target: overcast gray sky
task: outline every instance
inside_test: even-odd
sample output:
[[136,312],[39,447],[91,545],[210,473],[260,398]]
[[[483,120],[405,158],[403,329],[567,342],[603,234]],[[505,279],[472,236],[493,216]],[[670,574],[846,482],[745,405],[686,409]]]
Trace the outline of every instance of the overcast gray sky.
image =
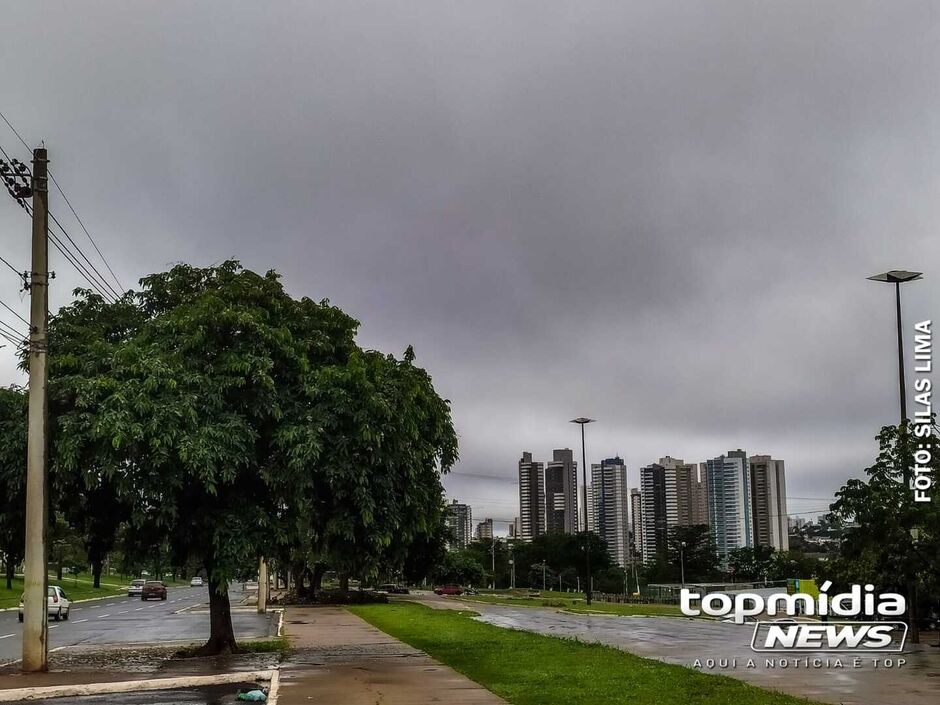
[[[786,459],[791,513],[826,509],[833,490],[874,458],[876,430],[897,418],[892,291],[864,277],[893,267],[925,270],[928,278],[904,289],[907,321],[935,316],[940,273],[938,146],[940,142],[940,6],[935,2],[412,2],[160,2],[29,2],[4,5],[0,108],[31,144],[45,139],[59,181],[125,285],[179,260],[205,265],[233,256],[257,271],[276,268],[295,296],[327,297],[361,321],[362,344],[399,354],[411,343],[442,395],[452,400],[462,459],[445,483],[449,495],[471,503],[475,519],[517,515],[516,462],[524,449],[545,460],[554,447],[580,448],[574,415],[599,419],[588,430],[588,462],[619,452],[632,472],[666,453],[697,462],[737,447]],[[11,201],[0,201],[0,254],[25,268],[29,234],[27,219]],[[62,305],[79,279],[54,252],[53,304]],[[0,299],[27,313],[10,271],[0,278]],[[80,244],[84,237],[55,192],[50,205]],[[0,351],[2,381],[19,380],[9,348]],[[26,159],[13,134],[0,124],[0,145]]]

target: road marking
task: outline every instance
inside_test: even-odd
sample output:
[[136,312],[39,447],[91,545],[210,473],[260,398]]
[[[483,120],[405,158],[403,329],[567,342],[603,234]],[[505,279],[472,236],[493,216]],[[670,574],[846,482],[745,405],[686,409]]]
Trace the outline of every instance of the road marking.
[[110,613],[108,613],[104,614],[98,615],[98,618],[104,618],[110,616]]
[[57,628],[62,625],[55,624],[57,625],[51,625],[47,628],[51,629],[49,630]]
[[88,621],[87,617],[86,619],[76,620],[72,623],[79,623],[86,622]]
[[4,639],[12,637],[16,634],[9,634],[0,636],[0,639]]
[[125,614],[128,613],[128,610],[124,610],[126,611],[122,611],[115,613],[119,615],[121,614]]
[[139,611],[143,609],[143,607],[138,607],[140,608],[137,608],[133,611]]

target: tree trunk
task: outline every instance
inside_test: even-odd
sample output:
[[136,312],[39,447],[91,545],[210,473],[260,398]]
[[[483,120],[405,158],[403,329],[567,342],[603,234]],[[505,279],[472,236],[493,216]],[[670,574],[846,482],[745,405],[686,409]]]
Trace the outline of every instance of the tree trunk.
[[340,586],[340,590],[344,593],[349,593],[349,575],[346,573],[341,573],[339,577]]
[[5,565],[6,589],[8,590],[12,590],[12,586],[15,570],[15,566],[10,554],[6,555]]
[[322,580],[326,571],[325,565],[319,563],[314,565],[311,588],[314,593],[319,592],[322,588]]
[[60,583],[63,578],[63,564],[61,554],[60,555],[57,562],[57,579]]
[[206,655],[229,654],[238,652],[238,647],[234,635],[228,591],[226,583],[214,577],[210,570],[209,577],[210,624],[210,638],[199,651],[199,655]]
[[93,584],[93,588],[100,588],[100,580],[103,566],[100,558],[92,562]]

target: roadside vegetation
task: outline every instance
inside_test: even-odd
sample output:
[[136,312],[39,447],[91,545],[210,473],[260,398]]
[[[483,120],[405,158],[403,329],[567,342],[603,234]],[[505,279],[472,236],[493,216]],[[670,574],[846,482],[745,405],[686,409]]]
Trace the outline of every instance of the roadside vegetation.
[[632,616],[682,616],[679,606],[668,604],[630,604],[610,603],[594,601],[590,606],[586,605],[583,598],[576,593],[569,593],[554,591],[540,592],[538,597],[508,593],[484,594],[469,596],[459,598],[467,601],[525,607],[547,607],[561,609],[571,612],[589,614],[593,613]]
[[477,682],[514,705],[620,705],[624,703],[655,703],[659,705],[806,705],[811,701],[756,687],[729,677],[698,672],[692,669],[643,658],[609,647],[495,627],[473,620],[473,613],[431,609],[411,602],[385,605],[355,606],[348,609],[381,630],[419,649]]

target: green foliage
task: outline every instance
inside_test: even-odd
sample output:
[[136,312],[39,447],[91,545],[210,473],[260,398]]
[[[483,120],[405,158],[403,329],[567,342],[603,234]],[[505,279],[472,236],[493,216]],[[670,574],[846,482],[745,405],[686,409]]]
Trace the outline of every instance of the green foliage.
[[455,584],[467,586],[481,586],[485,579],[485,571],[478,557],[474,552],[467,550],[460,551],[450,551],[446,553],[440,565],[436,566],[432,574],[433,581],[437,584]]
[[27,432],[27,409],[26,394],[18,387],[0,388],[0,556],[4,564],[7,587],[12,583],[14,568],[24,559],[25,533],[25,491]]
[[575,589],[579,584],[582,590],[586,584],[585,540],[590,547],[592,573],[595,577],[613,566],[613,562],[607,550],[606,543],[593,532],[573,534],[554,532],[539,536],[527,543],[516,543],[513,547],[513,555],[516,567],[516,585],[541,589],[543,584],[543,575],[542,564],[545,563],[545,584],[551,588],[558,588],[560,574],[563,589]]
[[681,551],[684,561],[686,581],[704,581],[716,578],[719,574],[718,558],[713,536],[707,525],[671,526],[668,534],[665,549],[653,563],[644,566],[644,582],[679,582],[681,578],[680,546],[684,541],[685,545]]
[[[273,271],[260,276],[232,262],[204,269],[181,265],[141,280],[142,288],[109,305],[87,291],[54,318],[49,343],[59,351],[49,376],[55,415],[53,478],[66,504],[80,493],[82,503],[67,514],[88,518],[98,510],[130,526],[123,547],[128,561],[137,553],[169,545],[168,565],[192,564],[208,571],[214,615],[226,613],[222,649],[234,647],[226,605],[215,600],[231,578],[251,570],[261,556],[312,561],[325,558],[341,573],[375,574],[384,563],[404,561],[411,542],[437,528],[441,499],[440,472],[452,466],[458,450],[447,403],[436,394],[427,372],[415,366],[411,349],[403,360],[357,347],[354,338],[358,323],[330,303],[290,297]],[[116,524],[87,522],[80,528],[89,538],[89,555],[114,540]]]
[[[902,438],[897,426],[884,426],[878,437],[880,452],[874,464],[865,470],[867,480],[851,479],[836,493],[837,500],[831,505],[833,518],[848,523],[842,536],[839,559],[827,564],[827,577],[843,587],[849,583],[874,583],[880,591],[906,592],[905,585],[908,577],[922,584],[921,601],[937,603],[940,598],[940,568],[936,558],[940,553],[940,502],[935,490],[932,502],[913,502],[913,491],[903,484],[903,469],[912,467],[914,454],[918,441],[912,424]],[[940,486],[940,455],[934,450],[929,466],[934,488]],[[915,543],[911,533],[913,529],[919,535]]]

